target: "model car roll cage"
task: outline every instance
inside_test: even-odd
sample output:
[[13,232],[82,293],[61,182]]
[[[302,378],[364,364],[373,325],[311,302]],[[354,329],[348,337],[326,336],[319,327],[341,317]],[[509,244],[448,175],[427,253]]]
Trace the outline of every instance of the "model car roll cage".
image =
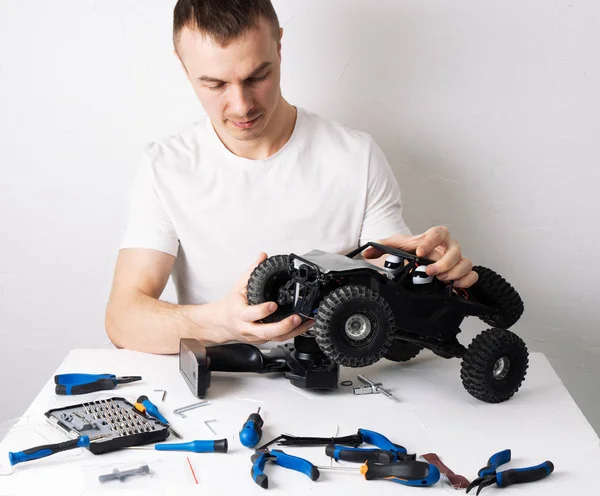
[[[360,246],[344,255],[346,258],[353,259],[369,247],[373,247],[386,254],[398,256],[401,260],[401,266],[398,272],[403,274],[396,281],[400,282],[418,266],[431,264],[435,261],[422,257],[418,257],[414,254],[374,242],[369,242]],[[298,268],[298,274],[302,280],[307,284],[316,283],[325,279],[325,276],[317,264],[303,256],[292,253],[289,256],[290,267],[294,267],[294,260],[298,260],[305,265]],[[354,268],[346,270],[334,270],[335,274],[341,276],[350,271],[355,274],[363,272],[373,275],[370,271],[374,271],[381,275],[386,270],[371,263],[372,267]],[[312,269],[309,272],[308,268]]]
[[[312,317],[315,311],[314,306],[321,284],[325,284],[330,280],[347,276],[369,280],[377,280],[379,284],[385,286],[391,282],[387,273],[386,269],[365,261],[356,260],[356,266],[339,264],[339,260],[323,259],[325,263],[331,261],[335,267],[328,271],[323,271],[315,261],[307,259],[308,255],[300,256],[291,252],[288,259],[290,269],[295,275],[280,290],[279,304],[292,303],[295,311],[306,317]],[[394,278],[394,284],[402,284],[407,276],[412,273],[417,266],[430,264],[434,261],[410,253],[374,242],[369,242],[358,247],[345,255],[339,255],[333,254],[334,257],[344,257],[352,259],[369,247],[373,247],[384,253],[397,256],[401,259],[400,266]],[[329,256],[324,252],[319,252],[315,256]],[[298,290],[294,292],[294,286],[299,284]],[[301,262],[297,268],[295,261]]]

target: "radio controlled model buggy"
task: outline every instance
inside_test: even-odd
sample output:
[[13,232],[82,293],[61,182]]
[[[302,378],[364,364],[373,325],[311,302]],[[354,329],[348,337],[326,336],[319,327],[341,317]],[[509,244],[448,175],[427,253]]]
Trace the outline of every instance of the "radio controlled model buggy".
[[[528,350],[522,339],[508,329],[521,317],[524,307],[519,294],[505,279],[490,269],[480,266],[472,267],[479,277],[478,282],[468,289],[454,288],[452,284],[426,274],[425,269],[432,261],[401,250],[370,242],[345,255],[313,250],[301,256],[295,254],[271,256],[255,268],[248,281],[247,296],[249,304],[258,304],[268,301],[276,301],[279,308],[262,322],[278,321],[295,313],[306,319],[315,319],[312,328],[303,338],[303,347],[309,347],[313,353],[320,351],[330,362],[347,367],[364,367],[383,358],[398,362],[410,361],[425,347],[442,358],[462,358],[461,376],[464,387],[472,396],[486,402],[495,403],[507,400],[520,388],[528,368]],[[461,324],[466,316],[475,316],[491,327],[476,336],[467,348],[457,340]],[[374,247],[387,256],[383,268],[356,257],[368,247]],[[306,358],[309,369],[328,367]]]

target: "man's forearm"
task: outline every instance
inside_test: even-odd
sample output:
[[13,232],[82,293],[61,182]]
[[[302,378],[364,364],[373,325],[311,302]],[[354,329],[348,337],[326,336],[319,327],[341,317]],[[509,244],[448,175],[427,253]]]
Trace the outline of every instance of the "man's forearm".
[[193,338],[198,339],[206,345],[214,344],[220,341],[215,334],[213,322],[216,308],[214,304],[194,305],[177,305],[158,300],[141,292],[136,292],[109,302],[106,313],[106,330],[109,337],[115,346],[143,352],[161,354],[173,354],[179,351],[180,338]]

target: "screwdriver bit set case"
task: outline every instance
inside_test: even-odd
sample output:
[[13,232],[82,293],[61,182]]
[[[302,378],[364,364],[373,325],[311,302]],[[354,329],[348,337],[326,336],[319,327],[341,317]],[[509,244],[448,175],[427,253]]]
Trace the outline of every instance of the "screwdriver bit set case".
[[[91,442],[88,449],[94,454],[102,454],[128,447],[155,443],[164,441],[169,435],[169,427],[156,419],[147,416],[135,409],[134,405],[122,397],[112,397],[49,410],[45,414],[48,420],[66,431],[70,435],[80,435],[89,436]],[[104,436],[98,439],[94,441],[95,436]]]

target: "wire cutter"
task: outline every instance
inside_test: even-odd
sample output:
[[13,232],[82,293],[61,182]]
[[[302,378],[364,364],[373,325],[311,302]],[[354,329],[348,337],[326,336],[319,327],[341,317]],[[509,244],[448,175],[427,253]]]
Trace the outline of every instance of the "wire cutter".
[[497,472],[497,469],[511,460],[511,450],[507,449],[493,455],[488,461],[487,466],[479,470],[478,476],[468,487],[466,493],[478,485],[477,496],[483,488],[496,483],[498,487],[506,487],[514,484],[538,481],[550,475],[554,470],[554,464],[550,461],[546,461],[536,466],[516,469],[511,469],[501,472]]
[[[407,460],[416,460],[416,454],[407,454],[406,448],[391,442],[388,438],[377,432],[364,429],[359,429],[355,439],[341,438],[333,439],[334,442],[326,445],[326,454],[337,461],[342,460],[346,461],[363,463],[367,461],[378,463],[389,463]],[[374,445],[378,449],[368,448],[358,448],[356,444],[364,444]],[[344,444],[348,444],[354,447],[343,446]]]
[[[300,437],[287,434],[283,434],[263,445],[256,451],[265,449],[269,446],[275,444],[283,446],[326,446],[326,454],[338,461],[340,460],[362,462],[368,461],[378,463],[387,463],[400,461],[408,459],[415,460],[417,455],[409,455],[404,447],[391,442],[388,438],[377,432],[364,429],[359,429],[357,433],[349,436],[324,438],[320,437]],[[358,448],[362,443],[373,445],[378,448]]]
[[311,480],[315,481],[319,478],[320,473],[317,467],[307,460],[287,454],[279,450],[271,450],[266,449],[258,451],[252,455],[251,460],[253,463],[251,470],[251,475],[253,479],[258,485],[264,489],[268,489],[268,478],[264,471],[265,466],[268,461],[289,469],[303,473],[308,476]]
[[74,373],[70,374],[62,374],[53,376],[56,385],[55,392],[58,395],[76,395],[89,393],[102,390],[107,390],[116,388],[118,384],[124,384],[142,380],[142,376],[131,376],[117,377],[112,374],[83,374]]

